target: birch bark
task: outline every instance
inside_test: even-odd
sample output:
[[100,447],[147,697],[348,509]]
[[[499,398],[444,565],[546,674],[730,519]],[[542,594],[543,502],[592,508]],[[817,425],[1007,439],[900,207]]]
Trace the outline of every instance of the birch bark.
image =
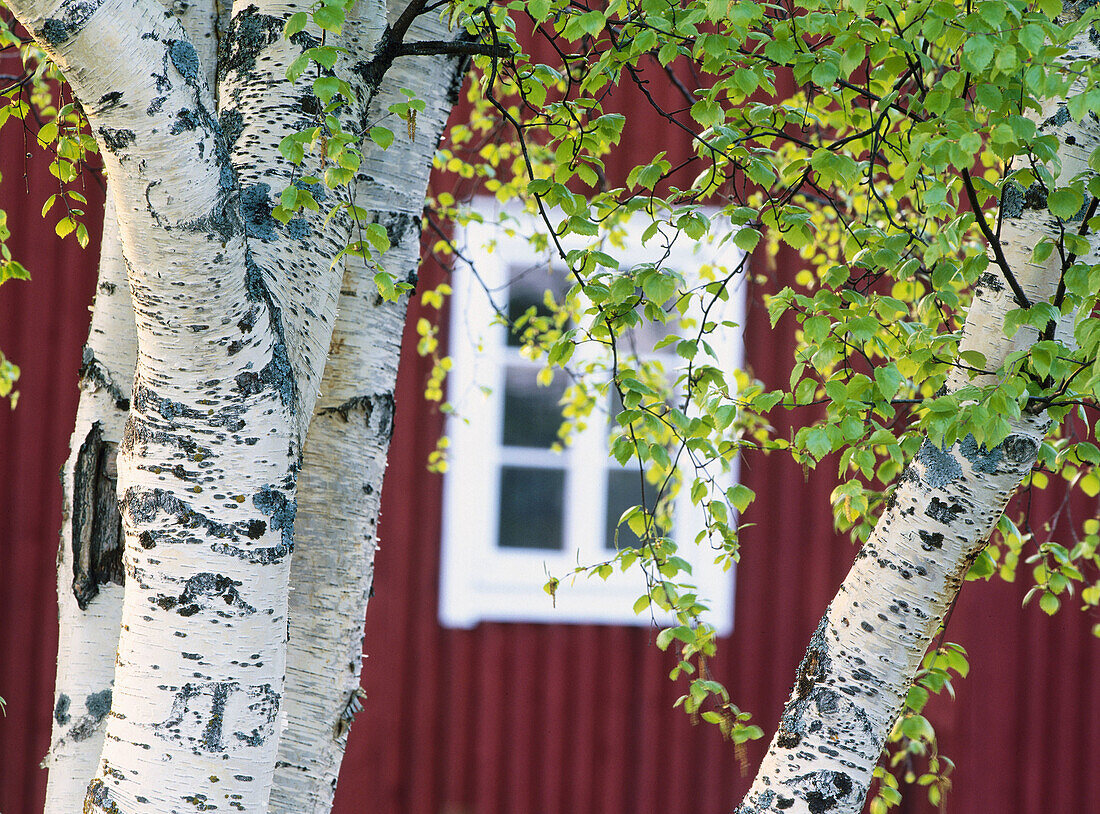
[[[69,457],[62,471],[63,519],[58,560],[59,637],[51,747],[45,762],[49,770],[45,814],[78,811],[97,765],[103,742],[103,728],[111,703],[115,660],[121,619],[123,573],[122,562],[123,539],[116,495],[117,473],[116,456],[129,408],[137,350],[137,338],[113,198],[107,195],[96,294],[80,375],[81,393]],[[217,15],[213,3],[188,5],[172,9],[195,46],[209,85],[213,86],[217,38]]]
[[[382,302],[372,280],[373,271],[357,258],[348,259],[322,390],[306,441],[300,484],[295,556],[292,564],[286,698],[287,723],[282,736],[270,811],[291,814],[319,814],[330,811],[351,718],[357,706],[364,618],[372,583],[382,482],[393,424],[395,382],[407,301]],[[462,67],[453,57],[398,58],[388,70],[367,114],[368,122],[388,124],[387,107],[406,98],[398,89],[412,90],[426,105],[411,140],[400,132],[389,150],[367,147],[356,187],[355,203],[386,227],[392,244],[381,264],[398,279],[415,282],[420,253],[420,221],[432,158],[461,81]],[[408,41],[445,40],[449,34],[435,13],[418,17],[409,30]],[[408,3],[390,2],[389,19],[394,22]]]
[[[85,801],[84,811],[180,811],[216,805],[253,812],[265,809],[275,760],[285,656],[287,586],[301,436],[313,402],[303,400],[288,349],[283,312],[251,251],[236,178],[195,48],[158,3],[95,2],[52,5],[27,1],[12,8],[64,71],[103,149],[112,187],[137,321],[139,348],[131,410],[118,458],[119,493],[126,537],[126,583],[115,684],[100,767]],[[315,319],[326,346],[332,321]]]
[[[985,545],[1009,498],[1030,470],[1050,423],[1044,414],[1025,414],[1012,425],[1012,433],[994,449],[983,448],[969,436],[945,451],[926,441],[901,477],[893,497],[811,639],[778,728],[751,789],[737,810],[741,814],[775,812],[824,814],[861,811],[882,748],[927,649],[960,588],[968,568]],[[1063,225],[1038,200],[1009,190],[1002,199],[1001,244],[1013,274],[1031,303],[1051,301],[1062,271],[1057,252],[1042,265],[1031,262],[1032,249],[1043,237],[1059,238]],[[1018,306],[1004,278],[993,267],[980,281],[966,319],[961,349],[982,352],[991,371],[999,367],[1010,353],[1029,347],[1038,338],[1035,330],[1023,327],[1011,338],[1004,337],[1005,314]],[[1081,123],[1070,121],[1064,102],[1053,102],[1041,118],[1040,131],[1058,136],[1062,183],[1087,169],[1088,154],[1100,144],[1100,127],[1092,116]],[[1071,57],[1096,59],[1098,49],[1084,37],[1077,39]],[[952,392],[971,382],[965,371],[955,370],[947,385]]]

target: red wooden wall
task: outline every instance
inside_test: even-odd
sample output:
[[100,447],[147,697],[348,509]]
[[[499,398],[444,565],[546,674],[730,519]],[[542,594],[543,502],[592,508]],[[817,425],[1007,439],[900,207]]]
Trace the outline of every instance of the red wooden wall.
[[[423,467],[442,422],[418,397],[428,370],[412,352],[401,369],[396,430],[383,504],[382,546],[367,627],[364,683],[369,697],[354,726],[337,798],[339,814],[587,814],[591,812],[694,814],[730,811],[745,791],[764,745],[748,747],[745,764],[709,727],[696,726],[671,706],[679,690],[665,678],[672,660],[653,645],[653,631],[615,627],[483,624],[470,631],[442,630],[436,621],[441,483]],[[0,348],[24,368],[17,411],[0,404],[0,692],[9,705],[0,723],[0,813],[33,814],[40,809],[46,777],[37,767],[48,745],[56,632],[53,570],[60,516],[59,472],[76,406],[76,376],[94,278],[95,253],[80,254],[71,241],[59,246],[38,213],[52,180],[39,163],[25,161],[22,148],[4,140],[0,204],[9,212],[13,249],[33,272],[35,281],[0,287]],[[1100,712],[1093,698],[1100,679],[1100,644],[1089,636],[1090,621],[1070,607],[1051,620],[1033,606],[1019,610],[1024,585],[968,584],[947,636],[966,645],[972,657],[972,677],[958,684],[958,701],[936,706],[943,751],[959,764],[947,812],[1100,811],[1100,772],[1092,771],[1100,746]],[[851,545],[833,535],[828,501],[835,470],[825,466],[807,476],[778,456],[747,458],[741,477],[758,494],[738,571],[735,629],[712,668],[767,731],[773,730],[807,640],[855,553]],[[747,358],[757,374],[776,384],[786,380],[790,346],[768,329],[765,314],[752,310],[746,334]],[[659,124],[642,119],[628,131],[652,137]],[[902,810],[927,811],[915,789]],[[631,161],[627,144],[619,163]],[[422,280],[441,273],[427,268]]]

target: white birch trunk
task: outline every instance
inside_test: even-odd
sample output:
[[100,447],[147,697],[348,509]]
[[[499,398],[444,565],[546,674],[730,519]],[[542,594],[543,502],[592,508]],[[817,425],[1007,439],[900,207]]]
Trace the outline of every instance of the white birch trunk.
[[[285,657],[286,600],[301,434],[313,403],[302,401],[288,355],[280,309],[249,253],[237,186],[224,139],[212,116],[213,97],[200,72],[199,57],[180,26],[157,3],[92,2],[51,5],[26,1],[13,9],[64,71],[100,142],[112,186],[137,320],[139,350],[131,412],[118,458],[119,491],[126,535],[126,587],[114,691],[101,764],[84,804],[85,812],[184,811],[215,806],[258,812],[265,809],[275,760]],[[317,321],[327,343],[331,322]]]
[[49,775],[45,812],[78,811],[96,767],[102,745],[103,725],[110,707],[122,604],[122,531],[116,496],[117,467],[115,459],[128,412],[136,350],[135,327],[112,201],[108,198],[105,214],[99,276],[92,322],[80,374],[81,393],[70,454],[62,472],[63,521],[58,559],[59,642],[51,748],[47,760]]
[[[926,441],[902,475],[894,495],[818,627],[798,671],[793,692],[752,788],[737,811],[741,814],[764,812],[855,814],[862,809],[876,763],[924,655],[973,562],[985,545],[1007,502],[1031,468],[1050,423],[1044,414],[1023,415],[1003,442],[989,451],[969,437],[944,451]],[[1062,270],[1057,251],[1041,266],[1031,263],[1032,248],[1044,237],[1059,238],[1058,221],[1044,208],[1026,209],[1033,198],[1007,192],[1003,198],[1002,246],[1014,275],[1032,304],[1052,299]],[[979,282],[966,322],[961,349],[980,351],[987,359],[986,369],[996,369],[1011,352],[1031,346],[1038,332],[1026,327],[1009,340],[1003,333],[1005,315],[1017,306],[1005,278],[993,264]],[[1063,184],[1087,167],[1089,152],[1100,143],[1100,126],[1092,118],[1080,124],[1070,121],[1063,104],[1049,108],[1040,128],[1059,137]],[[947,388],[955,391],[969,382],[965,371],[954,371]],[[1096,49],[1082,37],[1076,44],[1094,57]]]
[[[349,258],[321,394],[308,434],[300,483],[295,557],[292,565],[286,703],[287,723],[282,736],[270,811],[288,814],[320,814],[330,811],[352,714],[357,710],[364,616],[371,589],[382,479],[393,426],[395,382],[407,301],[382,302],[372,281],[373,271],[357,258]],[[397,279],[414,281],[420,253],[420,220],[434,151],[461,82],[461,69],[452,57],[400,58],[390,67],[368,113],[368,120],[403,129],[404,123],[384,119],[390,104],[406,99],[398,90],[406,87],[427,103],[411,143],[402,131],[387,152],[368,144],[356,188],[356,203],[387,228],[393,245],[381,262]],[[408,42],[447,39],[447,29],[433,12],[418,19],[409,31]],[[390,20],[395,19],[408,3],[390,3]]]
[[[122,529],[115,491],[117,476],[116,456],[128,413],[137,351],[136,328],[112,196],[107,195],[96,294],[80,375],[81,393],[69,457],[62,471],[63,519],[58,560],[59,637],[51,749],[45,762],[49,772],[44,813],[67,814],[80,808],[102,751],[104,722],[110,708],[122,605]],[[205,8],[193,3],[174,10],[196,48],[211,85],[217,44],[214,8],[212,2]]]

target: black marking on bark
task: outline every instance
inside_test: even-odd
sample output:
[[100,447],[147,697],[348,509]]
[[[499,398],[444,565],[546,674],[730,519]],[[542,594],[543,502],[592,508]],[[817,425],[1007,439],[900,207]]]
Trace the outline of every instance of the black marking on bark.
[[785,810],[792,807],[795,803],[795,799],[778,795],[775,803],[775,807],[780,810]]
[[935,497],[933,497],[931,502],[925,511],[925,515],[937,521],[946,525],[951,525],[959,515],[965,513],[965,508],[957,503],[950,503],[942,501]]
[[930,551],[942,549],[944,537],[943,533],[934,532],[930,532],[923,530],[917,530],[921,541],[921,548],[926,551]]
[[265,183],[255,183],[241,190],[240,197],[240,206],[246,232],[250,236],[265,240],[273,240],[276,236],[275,230],[278,223],[271,215],[272,209],[270,197],[271,187]]
[[838,808],[852,794],[854,787],[851,777],[844,773],[826,769],[799,776],[793,779],[790,784],[802,791],[809,811],[813,814],[824,814]]
[[959,451],[970,463],[975,471],[987,474],[996,474],[1003,457],[1002,445],[997,446],[990,450],[983,445],[979,445],[972,434],[969,434],[959,442]]
[[337,406],[320,408],[317,412],[322,415],[339,415],[344,422],[349,421],[349,415],[355,412],[362,412],[364,416],[364,422],[369,424],[372,418],[377,414],[379,430],[384,435],[391,436],[394,428],[395,406],[395,399],[393,393],[381,393],[371,395],[357,396],[347,400]]
[[59,725],[64,726],[72,719],[69,713],[71,702],[70,698],[66,694],[62,693],[58,697],[55,705],[54,714],[54,719]]
[[1007,458],[1011,461],[1018,464],[1029,464],[1036,460],[1039,449],[1039,443],[1033,438],[1023,435],[1011,435],[1004,440],[1001,445]]
[[243,121],[243,116],[239,110],[225,110],[220,115],[220,126],[228,145],[234,145],[243,131],[244,126]]
[[96,112],[102,114],[107,112],[120,105],[123,97],[123,92],[119,91],[114,91],[103,95],[98,101],[96,107]]
[[99,585],[110,583],[124,585],[123,540],[119,508],[115,494],[118,474],[114,464],[118,445],[103,440],[101,422],[94,422],[78,452],[73,471],[72,518],[73,594],[81,610],[86,610],[90,601],[99,593]]
[[167,96],[158,96],[151,101],[146,111],[147,116],[153,116],[158,113],[159,113],[162,108],[164,103],[167,99]]
[[415,239],[419,241],[421,225],[421,218],[404,212],[386,212],[378,214],[377,220],[386,230],[392,248],[400,246],[407,236],[411,238],[410,232],[415,231]]
[[98,131],[102,139],[104,147],[110,152],[116,154],[135,142],[136,136],[132,130],[126,129],[113,129],[105,127],[101,127]]
[[[256,608],[243,600],[238,590],[242,583],[220,574],[203,572],[193,576],[186,581],[183,591],[177,596],[159,595],[149,600],[164,610],[173,611],[184,617],[192,616],[204,610],[210,610],[220,617],[248,616],[256,612]],[[218,607],[218,599],[235,611],[231,613]]]
[[272,349],[272,358],[259,373],[249,371],[236,375],[235,380],[238,390],[246,396],[259,394],[269,387],[276,389],[283,404],[289,406],[294,402],[297,388],[285,346],[282,342],[276,342]]
[[1040,129],[1047,129],[1053,127],[1059,127],[1068,123],[1071,118],[1066,104],[1060,103],[1057,110],[1054,115],[1050,116],[1041,123]]
[[917,461],[923,466],[923,471],[918,473],[921,480],[932,488],[940,488],[960,477],[963,473],[960,464],[950,455],[928,441],[924,440],[917,455]]
[[[173,701],[172,710],[167,719],[153,727],[157,735],[163,739],[189,745],[197,750],[212,753],[224,753],[235,744],[225,742],[225,713],[229,697],[244,694],[244,705],[255,724],[248,732],[233,731],[229,738],[252,745],[261,744],[274,733],[274,723],[277,717],[280,700],[269,684],[245,687],[236,682],[187,683],[177,692]],[[202,729],[194,735],[185,730],[195,732],[197,723]]]
[[168,44],[168,53],[173,65],[188,84],[194,84],[198,82],[200,65],[198,56],[193,45],[188,40],[170,40]]
[[1002,278],[989,272],[983,272],[976,284],[979,287],[983,287],[988,288],[996,292],[1002,292],[1005,288],[1005,284]]
[[113,380],[109,370],[97,360],[91,347],[86,345],[83,350],[82,363],[79,373],[79,379],[83,389],[89,389],[103,388],[114,400],[116,408],[120,410],[130,410],[130,401]]
[[860,625],[863,630],[869,633],[874,632],[874,628],[871,624],[866,621],[861,621]]
[[58,17],[46,19],[39,34],[52,46],[59,46],[69,38],[78,35],[92,15],[102,4],[102,0],[65,0],[57,10]]
[[251,73],[255,68],[255,61],[258,53],[281,37],[284,24],[282,19],[270,15],[260,14],[256,5],[251,4],[231,20],[228,33],[219,50],[218,67],[219,83],[227,75],[234,72],[245,74]]

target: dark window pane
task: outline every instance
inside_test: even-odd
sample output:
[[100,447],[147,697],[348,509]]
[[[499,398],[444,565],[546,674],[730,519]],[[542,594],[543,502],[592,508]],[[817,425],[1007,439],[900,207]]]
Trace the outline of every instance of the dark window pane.
[[560,374],[549,387],[541,387],[536,383],[537,371],[534,367],[518,366],[509,366],[506,370],[502,443],[507,446],[548,448],[559,438],[557,434],[562,422],[561,409],[558,404],[564,392],[565,384]]
[[[643,504],[642,494],[644,494],[644,505],[651,513],[654,508],[658,488],[646,480],[643,491],[641,487],[641,477],[636,470],[611,470],[608,472],[606,502],[605,549],[616,550],[615,534],[617,521],[628,507]],[[618,530],[618,549],[638,547],[640,540],[630,529],[625,522]]]
[[500,477],[500,508],[498,534],[498,545],[503,548],[527,548],[545,550],[561,550],[563,546],[563,513],[565,472],[561,470],[503,466]]
[[[555,301],[560,303],[569,287],[566,277],[561,271],[541,265],[528,267],[510,267],[509,272],[509,283],[507,312],[510,322],[514,324],[533,307],[538,316],[549,316],[551,312],[544,304],[546,290],[550,290]],[[529,326],[529,321],[525,320],[517,331],[508,331],[507,345],[517,347],[523,344],[522,339],[524,333]]]

